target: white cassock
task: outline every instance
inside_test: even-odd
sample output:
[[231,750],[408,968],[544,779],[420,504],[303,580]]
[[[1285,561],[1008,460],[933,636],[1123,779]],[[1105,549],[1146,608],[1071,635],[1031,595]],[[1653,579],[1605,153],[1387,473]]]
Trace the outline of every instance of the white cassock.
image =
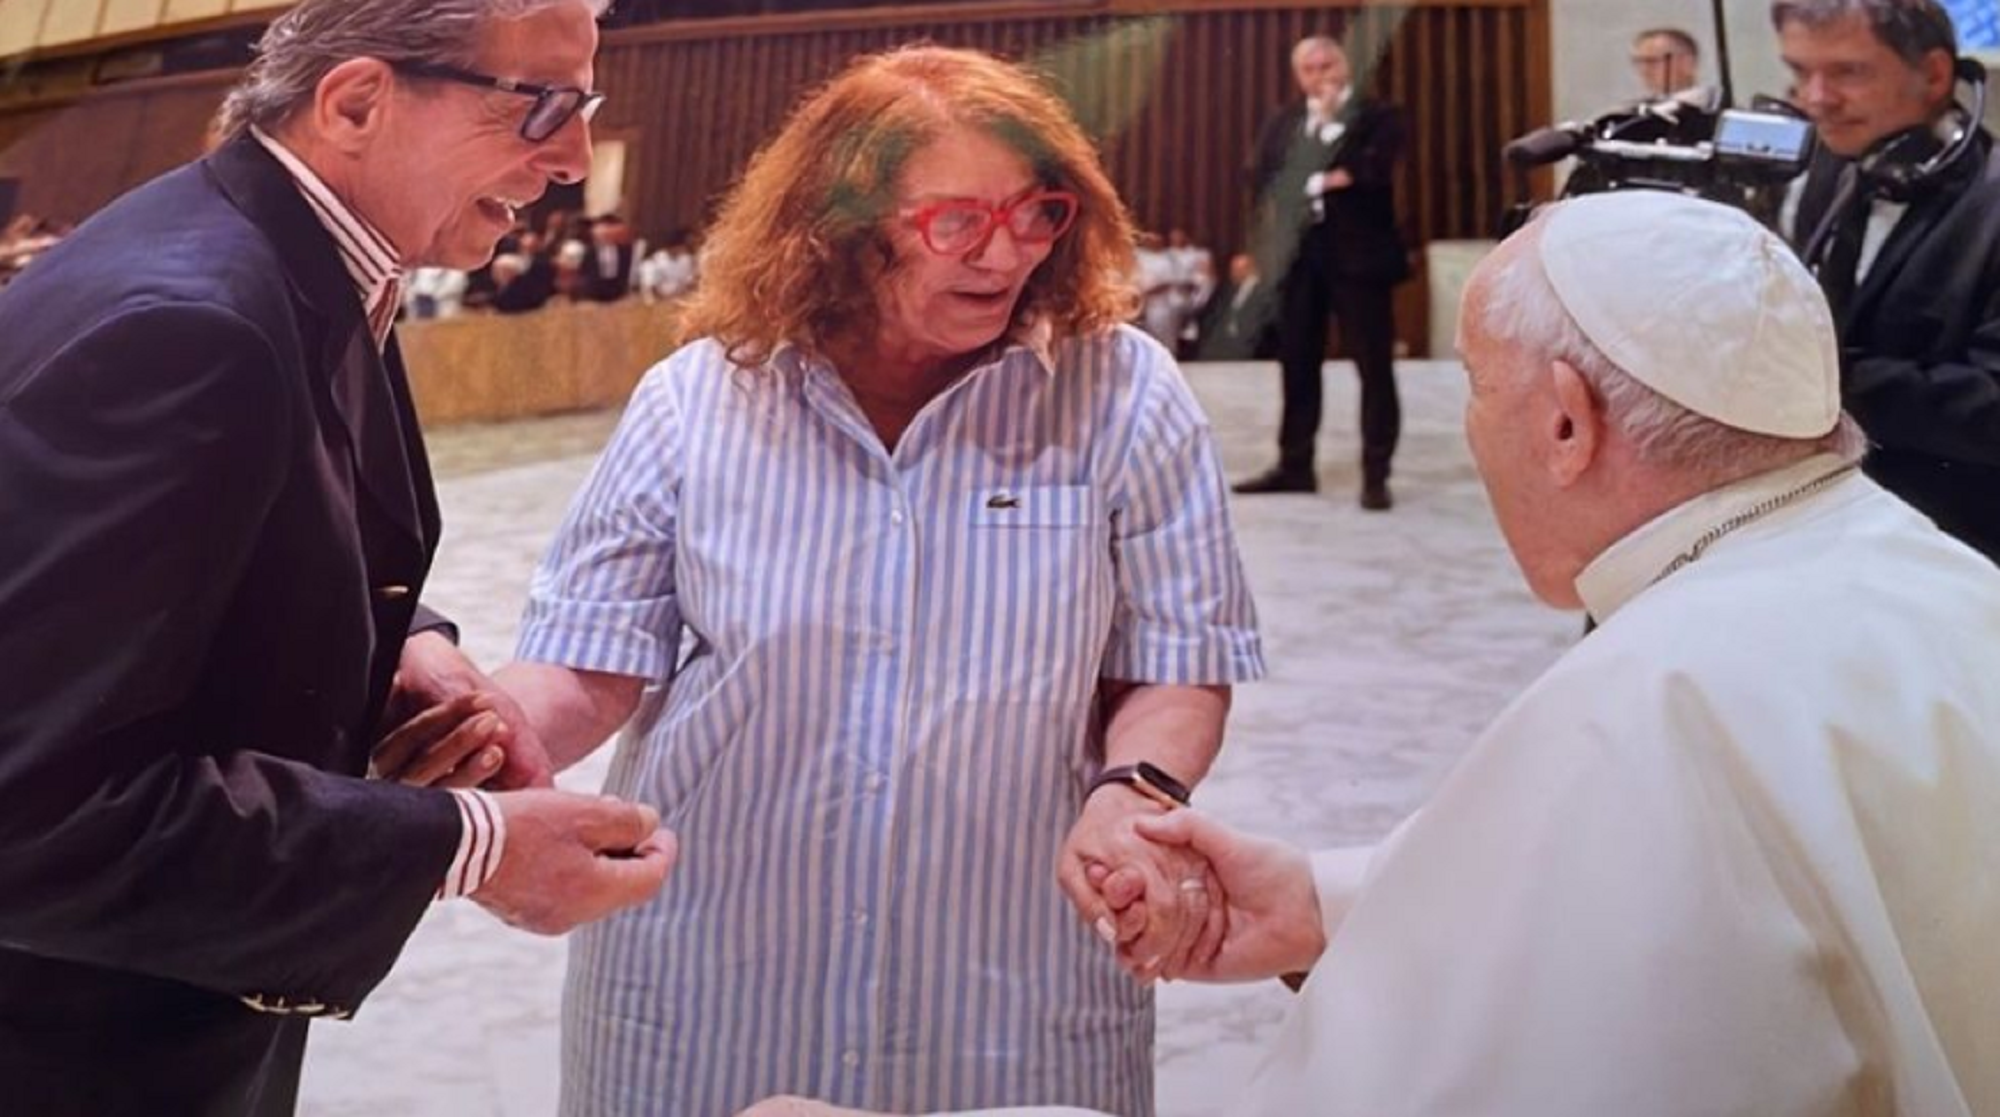
[[1503,712],[1428,803],[1373,853],[1325,853],[1314,859],[1330,944],[1239,1113],[1259,1117],[1434,1117],[1461,1114],[1581,1117],[2000,1114],[2000,571],[1857,474],[1722,535],[1700,559],[1655,583],[1658,574],[1711,529],[1839,466],[1827,456],[1697,498],[1613,545],[1578,581],[1600,625]]

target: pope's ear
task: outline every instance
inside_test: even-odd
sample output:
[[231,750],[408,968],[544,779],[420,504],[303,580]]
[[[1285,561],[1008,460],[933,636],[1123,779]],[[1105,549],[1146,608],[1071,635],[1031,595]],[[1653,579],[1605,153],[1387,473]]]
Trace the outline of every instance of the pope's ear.
[[1585,474],[1601,452],[1606,431],[1607,416],[1602,403],[1583,374],[1567,361],[1558,359],[1551,363],[1548,373],[1552,387],[1552,404],[1545,418],[1549,468],[1558,487],[1569,487]]

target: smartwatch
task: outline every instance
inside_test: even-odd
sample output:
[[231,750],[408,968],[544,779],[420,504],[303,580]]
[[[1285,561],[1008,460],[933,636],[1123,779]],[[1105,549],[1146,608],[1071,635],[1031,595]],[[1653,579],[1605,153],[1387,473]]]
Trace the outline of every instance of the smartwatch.
[[1127,786],[1169,810],[1189,805],[1191,793],[1185,785],[1160,768],[1148,762],[1115,767],[1104,770],[1091,783],[1085,793],[1086,799],[1104,786],[1114,784]]

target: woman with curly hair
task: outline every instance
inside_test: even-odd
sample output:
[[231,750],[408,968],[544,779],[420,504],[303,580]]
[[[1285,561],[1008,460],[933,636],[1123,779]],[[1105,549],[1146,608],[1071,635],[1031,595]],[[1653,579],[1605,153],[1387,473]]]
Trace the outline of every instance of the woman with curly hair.
[[1059,99],[1020,68],[980,54],[924,46],[861,59],[808,99],[750,166],[714,225],[686,320],[700,337],[649,373],[534,579],[516,666],[502,673],[560,768],[631,719],[606,789],[657,806],[683,842],[675,883],[654,903],[578,935],[566,990],[564,1113],[722,1115],[779,1092],[892,1111],[1061,1101],[1128,1115],[1151,1114],[1152,999],[1144,984],[1123,978],[1109,940],[1166,978],[1218,941],[1205,862],[1139,840],[1131,825],[1204,775],[1219,746],[1232,684],[1262,674],[1261,655],[1209,430],[1169,354],[1132,328],[1132,227],[1087,138]]

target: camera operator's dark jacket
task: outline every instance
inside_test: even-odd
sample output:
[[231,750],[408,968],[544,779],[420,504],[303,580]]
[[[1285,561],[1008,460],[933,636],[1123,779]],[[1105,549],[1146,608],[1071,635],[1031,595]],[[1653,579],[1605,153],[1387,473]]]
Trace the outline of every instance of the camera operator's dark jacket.
[[[2000,562],[2000,163],[1990,135],[1981,132],[1975,152],[1961,159],[1912,201],[1855,292],[1842,326],[1844,403],[1873,442],[1867,473],[1993,561]],[[1823,216],[1841,168],[1837,160],[1819,161],[1809,176],[1793,231],[1802,243]]]
[[[1263,275],[1274,280],[1283,278],[1295,251],[1307,248],[1326,253],[1334,277],[1392,285],[1410,277],[1410,263],[1394,210],[1394,178],[1407,141],[1402,112],[1396,106],[1366,101],[1356,95],[1336,116],[1346,129],[1331,145],[1305,135],[1306,105],[1301,99],[1265,120],[1248,177],[1271,237],[1258,246]],[[1310,174],[1345,169],[1354,179],[1350,188],[1324,193],[1324,221],[1314,222],[1305,189]]]

